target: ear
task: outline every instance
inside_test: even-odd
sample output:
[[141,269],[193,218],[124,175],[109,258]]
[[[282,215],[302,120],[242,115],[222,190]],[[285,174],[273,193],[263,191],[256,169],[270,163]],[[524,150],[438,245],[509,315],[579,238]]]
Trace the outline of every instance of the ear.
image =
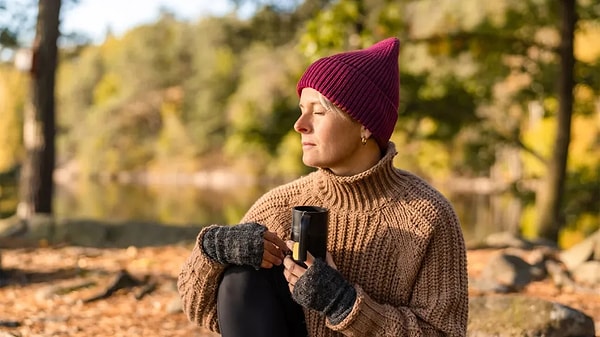
[[365,139],[369,139],[372,135],[371,131],[366,128],[365,126],[361,126],[361,137],[364,137]]

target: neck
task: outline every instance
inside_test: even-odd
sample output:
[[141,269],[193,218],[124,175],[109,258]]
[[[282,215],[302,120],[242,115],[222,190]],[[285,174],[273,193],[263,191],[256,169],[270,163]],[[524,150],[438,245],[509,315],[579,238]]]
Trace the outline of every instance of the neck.
[[382,157],[382,153],[375,141],[370,141],[366,144],[361,146],[357,152],[356,156],[349,165],[335,168],[330,168],[330,171],[337,175],[342,176],[351,176],[365,171],[371,168],[377,164]]

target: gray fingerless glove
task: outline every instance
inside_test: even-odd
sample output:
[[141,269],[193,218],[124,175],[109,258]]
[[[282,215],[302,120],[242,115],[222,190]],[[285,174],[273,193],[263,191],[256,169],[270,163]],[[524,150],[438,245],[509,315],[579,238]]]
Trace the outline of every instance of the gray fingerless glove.
[[204,233],[202,243],[202,250],[212,259],[223,264],[248,265],[253,267],[258,270],[261,264],[264,250],[264,246],[263,235],[266,230],[266,227],[256,223],[247,223],[233,226],[213,226]]
[[327,316],[331,324],[335,325],[340,323],[352,310],[357,294],[354,288],[339,272],[328,265],[321,259],[317,258],[311,267],[299,278],[294,287],[292,296],[295,301],[304,307],[318,311]]

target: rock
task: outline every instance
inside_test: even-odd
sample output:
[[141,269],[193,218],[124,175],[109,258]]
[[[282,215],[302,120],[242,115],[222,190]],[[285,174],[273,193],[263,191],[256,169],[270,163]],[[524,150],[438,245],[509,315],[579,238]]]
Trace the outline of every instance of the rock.
[[179,296],[174,296],[173,298],[168,304],[166,309],[167,313],[172,314],[181,313],[183,309],[181,308],[183,308],[181,300]]
[[35,214],[26,220],[28,228],[27,238],[34,241],[45,240],[51,241],[55,228],[55,221],[53,217],[49,215],[45,214]]
[[573,279],[578,283],[590,286],[596,286],[600,285],[600,261],[588,261],[581,264],[574,269],[571,273]]
[[496,295],[470,298],[467,336],[472,337],[494,336],[499,337],[543,336],[548,337],[574,337],[595,336],[594,323],[593,319],[580,311],[561,304],[519,295]]
[[600,261],[600,230],[594,233],[581,242],[560,253],[560,259],[567,267],[571,271],[581,264],[587,261],[592,260]]
[[18,237],[23,235],[27,232],[28,228],[27,227],[27,223],[23,220],[16,216],[14,216],[4,219],[0,219],[0,238],[11,238]]
[[484,292],[488,291],[503,292],[520,291],[533,280],[538,272],[534,270],[534,267],[519,257],[511,254],[501,253],[490,259],[488,263],[481,272],[481,276],[473,286]]
[[577,285],[570,275],[570,273],[566,269],[563,264],[554,260],[548,260],[545,264],[546,269],[552,280],[556,286],[564,290],[572,291],[577,288]]
[[508,232],[500,232],[491,234],[485,239],[486,246],[493,248],[506,248],[510,247],[517,248],[528,249],[532,247],[532,243],[512,233]]

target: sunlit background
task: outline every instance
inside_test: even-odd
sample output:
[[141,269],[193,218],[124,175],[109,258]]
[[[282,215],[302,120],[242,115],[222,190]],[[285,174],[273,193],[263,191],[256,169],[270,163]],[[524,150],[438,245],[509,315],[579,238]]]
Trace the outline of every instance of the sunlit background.
[[[261,192],[311,171],[302,165],[299,138],[291,128],[298,114],[295,84],[305,68],[314,59],[335,52],[364,47],[391,35],[401,39],[401,108],[393,139],[399,151],[395,165],[422,176],[443,192],[456,207],[468,240],[478,240],[493,232],[508,231],[535,238],[538,213],[536,206],[555,144],[559,106],[561,23],[559,2],[552,0],[492,1],[468,0],[374,1],[324,0],[268,1],[262,0],[168,1],[64,0],[62,4],[56,91],[57,144],[54,205],[55,216],[111,221],[155,221],[171,225],[236,223]],[[575,85],[569,153],[561,213],[561,243],[566,247],[600,228],[600,5],[593,1],[577,1],[579,17],[574,37]],[[36,1],[0,1],[0,28],[18,31],[14,45],[5,33],[0,53],[0,218],[14,215],[18,199],[15,176],[23,157],[23,112],[29,103],[29,75],[15,67],[15,55],[31,47],[35,26]]]

